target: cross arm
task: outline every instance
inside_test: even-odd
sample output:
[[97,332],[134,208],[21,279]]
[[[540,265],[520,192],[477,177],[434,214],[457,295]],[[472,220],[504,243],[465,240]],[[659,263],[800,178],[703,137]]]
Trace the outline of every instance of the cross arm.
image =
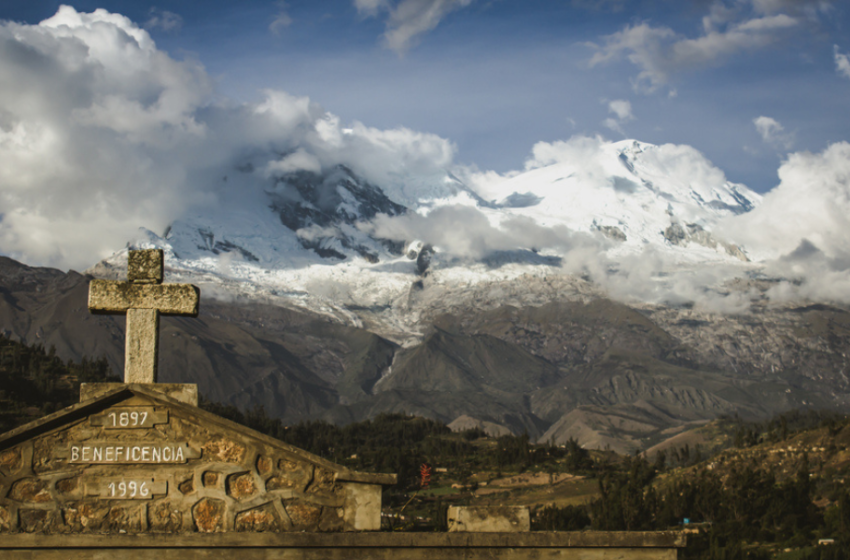
[[165,315],[179,315],[198,316],[199,290],[196,286],[189,284],[135,284],[124,282],[95,279],[90,282],[88,308],[92,313],[126,313],[128,309],[154,309]]

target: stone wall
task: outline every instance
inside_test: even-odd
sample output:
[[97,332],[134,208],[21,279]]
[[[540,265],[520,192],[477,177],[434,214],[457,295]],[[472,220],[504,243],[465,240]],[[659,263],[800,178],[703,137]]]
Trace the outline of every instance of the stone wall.
[[243,560],[367,560],[385,559],[402,560],[602,560],[677,560],[677,550],[685,546],[685,536],[680,532],[641,533],[590,532],[478,533],[417,533],[394,532],[360,533],[249,533],[187,534],[164,537],[160,535],[56,535],[0,534],[0,557],[4,560],[89,560],[95,555],[99,558],[119,558],[123,560],[158,560],[175,557],[185,560],[206,560],[228,558]]
[[[342,480],[338,466],[269,438],[259,438],[249,429],[236,430],[228,421],[212,422],[216,417],[188,406],[163,406],[162,401],[134,393],[126,399],[0,450],[0,532],[51,533],[187,533],[376,530],[380,524],[380,485]],[[138,427],[111,426],[122,413],[136,412],[137,425],[143,411],[148,413]]]

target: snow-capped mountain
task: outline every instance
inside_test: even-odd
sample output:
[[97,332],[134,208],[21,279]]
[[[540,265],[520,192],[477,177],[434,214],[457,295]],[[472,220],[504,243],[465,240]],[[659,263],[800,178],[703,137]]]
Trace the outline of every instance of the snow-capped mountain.
[[[372,184],[342,164],[326,170],[279,173],[267,178],[262,196],[212,207],[177,220],[162,237],[146,230],[127,246],[164,248],[168,266],[178,278],[203,284],[209,293],[276,297],[281,303],[339,316],[356,323],[364,318],[363,309],[382,309],[380,323],[406,323],[386,328],[409,332],[424,302],[410,293],[430,283],[449,290],[524,277],[547,277],[571,264],[567,275],[586,276],[594,270],[620,270],[619,260],[649,251],[681,266],[716,262],[730,267],[747,260],[746,251],[714,231],[721,220],[753,209],[761,197],[742,185],[729,183],[723,174],[691,147],[670,145],[657,146],[630,140],[613,143],[601,143],[577,153],[545,155],[529,163],[527,171],[484,184],[471,174],[467,183],[448,172],[443,177],[405,189],[405,205],[389,196],[403,189]],[[123,250],[92,271],[97,274],[118,274],[124,255]],[[243,164],[238,172],[253,173],[253,167]]]
[[711,233],[719,219],[752,210],[762,198],[743,185],[730,183],[721,172],[690,147],[669,145],[659,146],[626,139],[620,142],[600,144],[582,160],[573,159],[535,168],[496,185],[490,192],[498,201],[498,208],[509,209],[511,214],[529,216],[542,225],[560,224],[581,231],[599,231],[612,239],[633,247],[647,244],[685,246],[692,242],[714,249],[718,247],[738,258],[744,257],[728,243],[719,242]]
[[[762,197],[727,178],[691,147],[634,142],[589,141],[537,149],[523,172],[500,177],[461,171],[399,185],[374,184],[349,166],[262,176],[264,188],[182,217],[161,236],[146,230],[129,246],[165,248],[167,280],[198,283],[204,299],[200,320],[164,322],[165,379],[197,382],[207,397],[246,408],[258,404],[288,422],[317,417],[339,424],[400,411],[436,418],[460,428],[477,424],[497,433],[513,432],[560,443],[574,437],[587,447],[611,447],[628,452],[653,444],[690,424],[732,413],[757,419],[798,407],[848,408],[848,312],[837,307],[800,305],[770,298],[783,281],[765,274],[766,263],[749,262],[747,249],[728,237],[726,223],[757,209]],[[120,364],[120,322],[93,322],[78,303],[58,305],[72,317],[58,322],[52,307],[35,300],[27,312],[18,304],[0,308],[16,331],[66,347],[64,355],[89,355],[107,347],[117,368]],[[60,275],[38,293],[68,292],[67,302],[83,299],[87,279]],[[89,271],[96,275],[119,277],[126,271],[123,250]],[[10,264],[9,281],[41,273]],[[243,164],[237,173],[256,173]]]

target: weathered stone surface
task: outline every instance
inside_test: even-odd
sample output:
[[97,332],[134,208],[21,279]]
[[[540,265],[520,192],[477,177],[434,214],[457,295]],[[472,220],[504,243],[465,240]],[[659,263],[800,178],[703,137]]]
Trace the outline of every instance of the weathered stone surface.
[[246,451],[245,447],[234,441],[222,439],[218,439],[209,442],[203,446],[204,453],[217,460],[228,463],[242,463],[245,457]]
[[256,467],[259,474],[264,476],[268,474],[272,471],[274,464],[272,460],[268,457],[260,455],[257,459]]
[[190,477],[185,480],[179,484],[179,491],[184,495],[190,494],[195,491],[194,484],[194,478],[190,476]]
[[0,472],[4,472],[11,474],[19,471],[22,466],[22,453],[20,447],[17,447],[0,452]]
[[73,504],[63,510],[64,523],[74,532],[95,531],[101,531],[108,523],[108,517],[110,509],[108,503],[102,502],[78,502]]
[[129,282],[138,283],[162,283],[164,275],[163,274],[163,251],[160,249],[150,249],[146,250],[134,250],[128,252],[128,272],[127,277]]
[[217,488],[222,477],[221,477],[220,473],[213,471],[207,471],[203,473],[202,481],[205,488]]
[[208,560],[224,558],[243,560],[301,559],[342,560],[402,559],[407,560],[593,560],[677,560],[677,551],[686,545],[685,535],[674,532],[587,532],[488,533],[409,533],[401,532],[316,534],[311,532],[206,534],[183,535],[177,538],[154,535],[137,536],[129,540],[125,535],[78,535],[71,538],[65,535],[1,535],[0,540],[4,560],[33,560],[39,558],[62,560],[81,558],[151,560],[174,557],[183,560]]
[[258,490],[253,477],[250,473],[237,473],[229,476],[227,480],[227,494],[238,500],[250,497],[256,494]]
[[288,489],[296,487],[294,481],[282,476],[274,476],[269,478],[266,482],[266,489],[270,491],[275,490],[284,489]]
[[65,431],[57,432],[35,440],[33,444],[32,467],[34,473],[40,475],[68,470],[69,455],[56,454],[57,449],[67,449],[70,442],[75,440],[79,441],[93,437],[93,430],[77,425]]
[[78,476],[74,476],[57,481],[55,485],[56,491],[62,494],[69,494],[74,492],[78,490],[80,478]]
[[381,486],[352,483],[342,483],[342,487],[345,498],[344,505],[344,521],[345,529],[351,531],[376,531],[381,529],[381,509],[382,495]]
[[268,490],[285,489],[295,489],[303,491],[312,479],[313,475],[313,467],[310,465],[297,463],[287,460],[280,460],[279,465],[280,473],[270,478],[266,482],[266,487]]
[[331,492],[334,487],[334,473],[324,469],[316,468],[314,472],[313,478],[307,490],[308,493]]
[[165,314],[197,316],[198,312],[199,291],[196,286],[185,284],[138,284],[106,280],[95,279],[90,282],[89,302],[88,307],[92,312],[117,313],[124,313],[129,309],[142,309],[157,310],[161,313]]
[[125,532],[130,533],[138,533],[142,527],[142,513],[144,506],[137,507],[112,507],[109,511],[107,518],[108,522],[106,529],[108,532],[117,533]]
[[318,530],[324,532],[336,532],[344,530],[344,515],[343,508],[324,507],[318,525]]
[[0,505],[0,532],[9,532],[12,528],[12,517],[11,513],[8,508]]
[[281,524],[273,504],[268,503],[259,507],[239,513],[235,519],[235,527],[236,531],[247,531],[256,532],[277,531],[281,530]]
[[159,325],[159,314],[184,315],[198,316],[199,291],[197,287],[187,284],[161,284],[163,277],[162,251],[158,250],[142,251],[130,251],[128,255],[128,282],[122,282],[98,279],[90,281],[88,306],[91,312],[126,314],[125,377],[125,383],[155,383],[157,374]]
[[48,503],[52,498],[47,488],[47,483],[41,479],[35,478],[24,478],[14,483],[9,493],[9,497],[14,500],[21,502],[34,503]]
[[48,524],[51,511],[46,510],[32,509],[22,509],[18,511],[19,518],[19,522],[21,530],[28,533],[42,532]]
[[295,530],[317,530],[322,511],[322,507],[295,500],[287,502],[284,505],[286,511],[289,516]]
[[[137,385],[154,392],[162,393],[169,398],[197,407],[199,402],[197,384],[175,383],[145,383]],[[97,398],[115,390],[127,387],[126,383],[82,383],[80,389],[80,402]]]
[[148,524],[151,531],[160,532],[177,533],[181,531],[183,527],[183,515],[179,508],[179,506],[168,501],[164,501],[150,505],[148,509]]
[[126,311],[125,372],[124,383],[155,383],[157,379],[158,363],[158,339],[160,316],[158,309],[143,309],[131,308]]
[[204,498],[193,507],[193,517],[198,531],[206,533],[219,532],[224,531],[225,512],[226,508],[225,501],[211,498]]
[[515,532],[530,531],[530,519],[529,508],[525,506],[449,506],[448,511],[448,527],[450,532]]
[[[36,421],[8,435],[0,435],[0,449],[4,462],[0,482],[0,530],[15,534],[33,530],[41,535],[60,534],[140,533],[270,532],[363,530],[380,524],[347,522],[345,508],[354,507],[372,511],[358,500],[347,498],[343,485],[374,486],[367,494],[385,482],[372,474],[352,472],[304,452],[294,452],[289,446],[208,413],[162,397],[154,390],[138,384],[111,390],[63,411],[44,422]],[[140,419],[136,428],[118,427],[103,420],[120,413],[157,412],[157,422]],[[158,460],[152,450],[146,458],[145,449],[163,449],[166,445],[186,450],[181,462]],[[380,504],[379,494],[365,501]]]

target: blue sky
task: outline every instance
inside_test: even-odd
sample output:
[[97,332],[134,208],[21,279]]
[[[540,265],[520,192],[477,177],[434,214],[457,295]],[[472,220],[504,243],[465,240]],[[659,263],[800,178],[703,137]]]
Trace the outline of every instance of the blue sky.
[[[805,150],[818,152],[837,141],[850,140],[850,69],[843,75],[840,58],[850,52],[850,7],[844,2],[769,0],[687,1],[541,0],[359,0],[259,2],[160,0],[154,3],[114,0],[71,2],[79,13],[101,8],[124,15],[148,30],[159,48],[175,58],[199,61],[214,80],[216,101],[256,102],[266,87],[308,97],[347,122],[358,121],[376,128],[404,127],[438,135],[457,145],[455,161],[501,172],[521,168],[535,142],[565,139],[576,134],[600,134],[609,139],[633,138],[654,143],[686,143],[699,149],[732,179],[763,193],[778,183],[777,169],[787,153]],[[55,14],[61,3],[41,0],[5,0],[0,6],[0,19],[34,24]],[[627,101],[617,114],[610,102]],[[427,10],[437,15],[425,22]]]

